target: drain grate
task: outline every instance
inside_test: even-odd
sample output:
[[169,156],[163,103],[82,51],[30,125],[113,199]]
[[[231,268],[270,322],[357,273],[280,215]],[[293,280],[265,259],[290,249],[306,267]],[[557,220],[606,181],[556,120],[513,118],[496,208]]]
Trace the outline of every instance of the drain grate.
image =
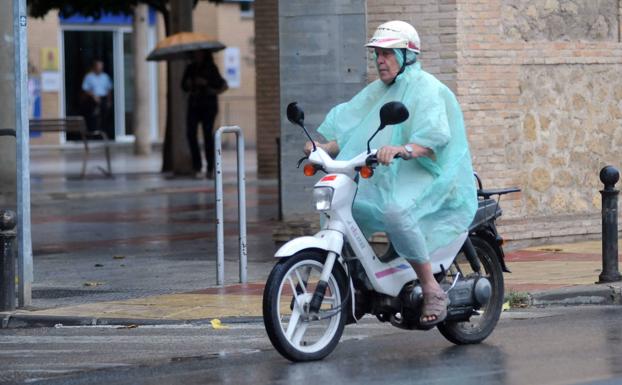
[[32,299],[51,299],[84,296],[92,295],[113,293],[115,291],[103,290],[91,290],[83,289],[61,288],[35,288],[32,292]]

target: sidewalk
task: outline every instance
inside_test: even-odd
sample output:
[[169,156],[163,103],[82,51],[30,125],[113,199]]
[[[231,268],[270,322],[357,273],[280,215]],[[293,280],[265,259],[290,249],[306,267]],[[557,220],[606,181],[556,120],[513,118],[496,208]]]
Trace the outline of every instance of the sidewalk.
[[[32,209],[34,264],[33,306],[10,313],[0,313],[1,327],[109,324],[147,324],[193,322],[207,322],[217,319],[227,322],[241,322],[260,319],[263,284],[274,264],[272,234],[278,212],[277,180],[260,180],[256,179],[255,156],[253,150],[246,153],[247,177],[248,285],[237,284],[237,210],[235,178],[235,153],[224,152],[225,206],[225,287],[216,287],[214,181],[202,179],[168,179],[159,174],[160,154],[137,158],[125,150],[116,148],[113,165],[114,179],[103,178],[94,168],[98,158],[94,155],[87,180],[71,179],[66,175],[79,174],[80,152],[36,149],[32,154]],[[532,305],[571,304],[603,304],[620,303],[621,285],[595,285],[601,268],[600,241],[592,241],[563,245],[549,245],[507,252],[506,261],[512,273],[505,275],[506,293],[518,297]]]

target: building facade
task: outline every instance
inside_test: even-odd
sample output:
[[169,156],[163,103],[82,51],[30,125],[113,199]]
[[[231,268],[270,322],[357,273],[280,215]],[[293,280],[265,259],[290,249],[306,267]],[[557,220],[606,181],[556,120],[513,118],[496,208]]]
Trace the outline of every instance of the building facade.
[[[133,74],[132,17],[106,15],[97,21],[91,18],[76,16],[67,19],[60,17],[57,12],[51,12],[43,19],[30,19],[28,31],[28,49],[31,98],[31,117],[54,118],[80,114],[81,81],[95,57],[104,60],[105,71],[112,77],[114,87],[113,122],[116,141],[134,141],[132,119],[134,87]],[[220,96],[220,112],[216,125],[239,125],[244,128],[248,145],[255,146],[255,109],[254,32],[254,20],[252,2],[231,1],[216,5],[203,1],[198,3],[193,13],[194,30],[209,34],[229,47],[227,52],[221,51],[214,56],[221,73],[232,83],[230,89]],[[149,130],[151,142],[161,142],[164,134],[166,107],[166,64],[162,62],[154,63],[148,63],[149,83],[139,85],[149,89]],[[146,53],[165,37],[162,16],[151,9],[149,16]],[[67,143],[65,134],[39,134],[33,133],[32,145]]]
[[[411,22],[421,35],[423,68],[445,82],[456,94],[463,110],[475,168],[488,188],[518,186],[523,192],[502,198],[503,216],[501,230],[516,246],[600,236],[600,169],[607,164],[621,167],[617,148],[622,142],[622,82],[618,75],[622,69],[622,46],[620,32],[622,2],[614,0],[351,0],[321,1],[310,11],[301,0],[285,2],[272,1],[257,13],[278,11],[280,34],[280,110],[271,112],[284,117],[283,106],[297,98],[307,101],[309,127],[316,127],[332,105],[346,100],[376,76],[374,66],[362,45],[381,22],[396,19]],[[300,155],[304,137],[282,118],[280,131],[283,217],[287,221],[297,221],[311,211],[309,190],[314,182],[304,179],[291,161]],[[297,56],[311,64],[306,73],[308,83],[322,83],[322,79],[332,76],[332,86],[310,88],[297,77],[288,76]],[[347,32],[335,26],[344,19],[323,17],[329,15],[351,15]],[[353,81],[361,85],[340,93],[335,88]],[[264,110],[264,99],[258,97],[258,108]],[[305,37],[295,33],[295,28],[305,30]],[[312,21],[319,12],[324,22]],[[332,60],[346,52],[346,60]],[[366,70],[364,75],[357,73],[362,64]],[[297,18],[299,23],[294,29],[291,22]]]

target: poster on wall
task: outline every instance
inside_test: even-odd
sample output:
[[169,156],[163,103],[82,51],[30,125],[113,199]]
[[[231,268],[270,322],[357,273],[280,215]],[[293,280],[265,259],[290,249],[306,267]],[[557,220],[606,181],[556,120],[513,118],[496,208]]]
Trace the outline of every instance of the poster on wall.
[[58,48],[54,47],[45,47],[41,48],[40,59],[41,63],[40,64],[40,69],[43,71],[59,71],[59,55]]
[[53,71],[43,71],[41,74],[41,92],[59,92],[61,84],[61,80],[59,72]]
[[240,51],[238,47],[227,47],[224,52],[224,56],[225,70],[224,77],[228,84],[229,88],[239,88],[241,84],[240,65]]

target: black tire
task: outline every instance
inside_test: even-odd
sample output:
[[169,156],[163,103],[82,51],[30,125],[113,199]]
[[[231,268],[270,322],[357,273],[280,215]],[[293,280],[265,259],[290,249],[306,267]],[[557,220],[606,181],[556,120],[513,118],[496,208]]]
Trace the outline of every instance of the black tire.
[[[502,311],[504,296],[504,283],[503,274],[499,258],[493,247],[485,240],[476,236],[472,236],[471,239],[482,268],[482,275],[488,278],[492,287],[492,292],[491,297],[487,305],[482,308],[483,314],[475,319],[473,317],[467,322],[451,321],[443,322],[438,325],[438,329],[443,336],[452,343],[459,345],[480,343],[490,335],[494,329],[500,317]],[[468,263],[460,265],[461,269],[468,268]]]
[[[280,310],[285,308],[292,310],[291,320],[294,312],[293,308],[294,300],[293,294],[288,301],[288,294],[282,290],[284,283],[290,288],[286,281],[290,272],[295,267],[297,271],[300,267],[304,266],[310,270],[323,266],[326,255],[324,251],[312,250],[304,250],[287,259],[280,261],[272,270],[267,280],[263,295],[263,319],[268,336],[275,349],[284,357],[295,362],[321,360],[333,351],[340,339],[344,329],[349,305],[349,298],[346,298],[348,284],[346,275],[342,267],[336,261],[331,276],[332,286],[337,293],[329,293],[331,286],[330,282],[326,293],[335,299],[334,308],[341,306],[335,315],[325,320],[319,321],[307,321],[304,333],[315,322],[321,322],[328,321],[329,335],[320,340],[318,349],[314,351],[304,351],[306,346],[296,347],[287,337],[283,324],[285,316],[280,315]],[[309,293],[315,290],[311,287],[307,287]],[[300,292],[299,282],[295,291]],[[322,305],[323,306],[327,303],[326,297]],[[310,344],[311,349],[316,345]],[[296,323],[293,330],[297,329]],[[306,321],[302,320],[301,325]]]

